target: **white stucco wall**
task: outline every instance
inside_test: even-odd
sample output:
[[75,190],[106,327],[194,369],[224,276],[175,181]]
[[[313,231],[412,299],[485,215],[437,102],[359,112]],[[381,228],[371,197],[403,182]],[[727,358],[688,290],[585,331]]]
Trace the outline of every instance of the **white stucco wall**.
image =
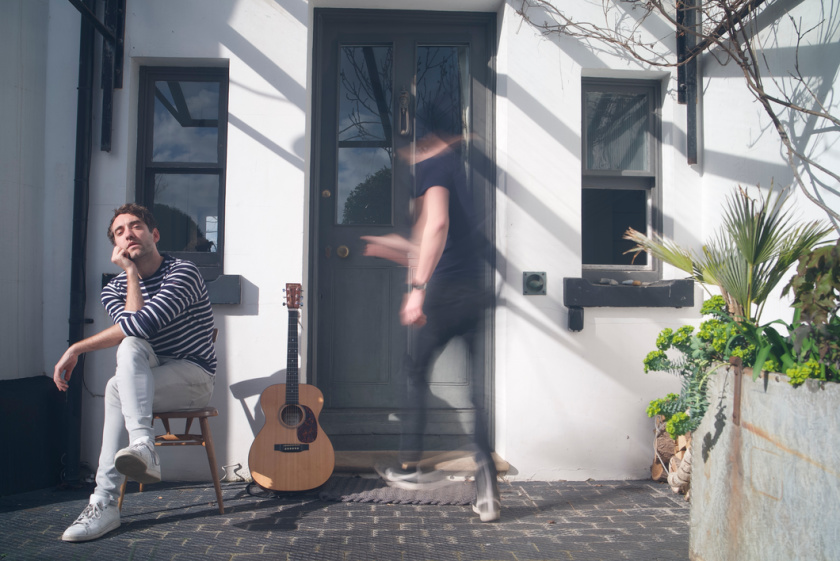
[[[527,479],[645,478],[651,463],[651,424],[643,412],[649,400],[678,388],[676,380],[666,374],[643,374],[642,361],[662,328],[697,320],[695,310],[623,308],[586,308],[584,330],[575,334],[567,329],[567,310],[563,305],[562,278],[581,276],[581,202],[581,75],[654,79],[660,81],[666,93],[662,113],[665,230],[698,231],[701,217],[689,210],[700,201],[697,174],[686,165],[684,155],[667,147],[684,136],[685,111],[674,102],[673,85],[661,70],[649,70],[588,49],[574,39],[540,35],[514,12],[507,4],[500,18],[497,115],[498,173],[497,245],[505,258],[501,297],[497,304],[497,354],[496,361],[497,450],[514,467],[513,477]],[[522,296],[522,271],[547,271],[548,287],[546,296]],[[577,18],[598,17],[593,4],[580,2]],[[672,189],[679,175],[681,189]]]
[[[646,478],[652,458],[652,426],[644,411],[649,400],[678,389],[678,380],[666,374],[643,374],[642,361],[661,329],[699,321],[700,290],[695,309],[588,308],[583,332],[569,332],[562,291],[562,277],[580,277],[580,87],[582,75],[649,77],[662,83],[663,203],[665,234],[697,247],[715,224],[721,199],[736,183],[768,185],[771,177],[785,176],[778,145],[732,69],[704,68],[704,122],[700,165],[688,166],[684,154],[686,109],[675,101],[675,77],[569,39],[542,36],[512,12],[519,2],[467,1],[423,3],[428,8],[498,10],[496,133],[497,192],[496,239],[499,255],[495,358],[495,449],[512,465],[511,477],[522,479]],[[285,363],[286,318],[282,290],[286,282],[307,282],[310,97],[313,6],[337,5],[333,2],[194,0],[128,2],[125,80],[114,101],[114,139],[111,154],[94,151],[88,261],[88,335],[110,324],[99,302],[99,278],[113,269],[105,231],[112,209],[133,198],[138,72],[144,63],[227,65],[230,69],[225,272],[243,277],[242,305],[214,307],[219,329],[219,370],[213,404],[222,415],[212,423],[220,465],[247,464],[247,455],[256,430],[253,421],[260,390],[277,381]],[[49,372],[66,346],[69,262],[79,16],[66,0],[50,0],[44,180],[51,194],[44,201],[44,332],[43,369]],[[114,366],[113,352],[98,352],[87,359],[82,458],[93,467],[97,464],[102,418],[102,393]],[[202,450],[193,450],[194,461],[178,461],[184,452],[164,450],[165,478],[207,479]],[[547,271],[549,292],[544,296],[522,296],[522,271]],[[338,2],[343,7],[419,8],[416,2]],[[564,0],[582,18],[601,14],[599,2]],[[306,376],[304,337],[301,368]],[[666,279],[684,275],[667,269]],[[661,25],[649,30],[660,37]]]
[[35,376],[42,373],[41,349],[42,317],[41,283],[42,275],[41,249],[43,245],[41,215],[44,198],[44,105],[46,81],[46,35],[47,0],[24,1],[5,1],[2,6],[3,16],[0,20],[0,34],[3,54],[0,58],[0,135],[0,264],[0,355],[4,363],[0,371],[0,381]]

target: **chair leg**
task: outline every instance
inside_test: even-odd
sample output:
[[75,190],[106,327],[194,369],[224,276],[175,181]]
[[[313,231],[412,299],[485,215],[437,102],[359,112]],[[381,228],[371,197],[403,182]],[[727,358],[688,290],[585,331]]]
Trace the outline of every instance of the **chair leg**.
[[[120,494],[118,500],[118,509],[121,510],[123,505],[125,493],[126,493],[128,479],[125,476],[122,483],[120,487]],[[141,482],[139,485],[139,491],[143,493],[144,486]]]
[[217,467],[214,447],[208,419],[207,417],[199,418],[202,436],[205,442],[205,446],[207,454],[216,494],[220,513],[224,515],[224,507],[220,482]]
[[127,478],[124,477],[120,489],[120,494],[118,500],[118,510],[120,510],[121,511],[123,504],[125,494],[127,485]]

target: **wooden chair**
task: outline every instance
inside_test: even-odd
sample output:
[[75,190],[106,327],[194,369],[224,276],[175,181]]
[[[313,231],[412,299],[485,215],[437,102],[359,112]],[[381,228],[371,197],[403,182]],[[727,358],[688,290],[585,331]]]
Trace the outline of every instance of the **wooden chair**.
[[[153,413],[153,419],[160,419],[164,426],[165,434],[155,436],[155,446],[193,446],[200,445],[205,447],[215,490],[220,513],[224,515],[224,508],[221,488],[216,461],[214,445],[208,419],[219,415],[217,409],[213,407],[207,407],[202,409]],[[185,419],[185,428],[183,434],[173,434],[170,425],[170,419]],[[122,483],[117,507],[121,510],[127,485],[127,477]],[[191,434],[190,429],[194,419],[198,418],[201,434]],[[214,329],[213,339],[215,343],[218,329]],[[140,491],[144,491],[144,485],[140,483]]]
[[[208,419],[218,415],[217,409],[213,407],[209,407],[195,410],[167,412],[154,412],[154,419],[160,419],[164,424],[165,434],[155,436],[155,446],[191,446],[200,445],[205,447],[215,490],[220,513],[224,515],[224,507],[213,442]],[[185,419],[185,428],[183,434],[176,434],[172,432],[170,425],[170,419]],[[199,420],[201,434],[191,434],[190,429],[194,418]],[[127,477],[121,487],[118,508],[122,508],[127,482]],[[144,485],[140,483],[140,491],[144,491]]]

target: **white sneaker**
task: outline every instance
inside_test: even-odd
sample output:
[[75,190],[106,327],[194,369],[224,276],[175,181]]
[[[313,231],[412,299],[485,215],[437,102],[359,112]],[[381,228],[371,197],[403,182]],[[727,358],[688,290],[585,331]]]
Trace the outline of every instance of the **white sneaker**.
[[416,467],[407,469],[397,466],[389,467],[381,465],[376,465],[375,469],[379,475],[383,478],[388,486],[413,491],[438,489],[453,483],[448,480],[443,472],[436,470],[425,472]]
[[487,499],[477,499],[475,503],[472,504],[472,508],[475,513],[478,514],[482,522],[490,522],[499,520],[500,516],[500,502],[498,498],[491,498]]
[[91,503],[84,510],[72,525],[66,529],[62,536],[62,541],[75,542],[81,542],[96,539],[117,528],[120,526],[120,512],[116,505],[95,503]]
[[501,512],[500,495],[495,470],[479,464],[479,468],[476,473],[475,481],[476,489],[476,498],[472,506],[473,511],[478,514],[482,522],[490,522],[499,520]]
[[161,481],[160,459],[152,444],[147,440],[140,440],[119,451],[115,457],[115,467],[117,471],[129,478],[143,484],[156,483]]

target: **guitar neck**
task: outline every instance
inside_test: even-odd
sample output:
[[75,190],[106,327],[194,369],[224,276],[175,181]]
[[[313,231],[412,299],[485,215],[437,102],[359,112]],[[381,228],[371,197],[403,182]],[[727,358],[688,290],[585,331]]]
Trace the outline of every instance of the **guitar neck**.
[[299,381],[298,358],[299,351],[298,346],[298,324],[299,312],[295,309],[289,309],[288,328],[287,358],[286,381],[286,403],[291,404],[298,404],[299,400]]

